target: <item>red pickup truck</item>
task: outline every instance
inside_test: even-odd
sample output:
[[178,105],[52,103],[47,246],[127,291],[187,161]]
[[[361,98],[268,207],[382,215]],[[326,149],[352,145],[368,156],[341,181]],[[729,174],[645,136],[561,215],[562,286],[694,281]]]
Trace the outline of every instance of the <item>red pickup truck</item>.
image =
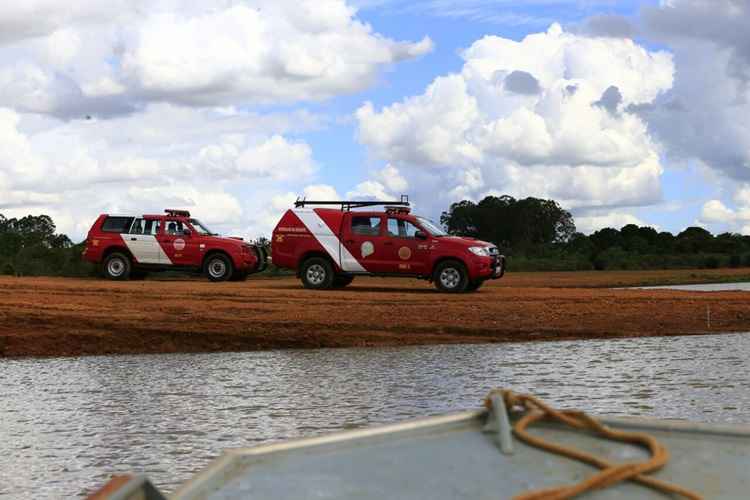
[[[397,276],[423,279],[433,282],[440,292],[454,292],[476,291],[486,280],[501,278],[505,270],[505,259],[494,244],[469,238],[450,236],[428,219],[410,214],[409,201],[404,197],[398,202],[315,201],[299,201],[283,215],[273,232],[272,243],[272,261],[278,267],[295,269],[304,286],[311,289],[326,289],[347,286],[357,276]],[[376,211],[360,210],[380,205],[386,208]],[[338,208],[320,208],[321,205],[338,205]]]
[[177,270],[192,272],[203,272],[211,281],[244,280],[249,274],[262,271],[266,265],[266,253],[262,247],[246,243],[240,238],[218,236],[196,219],[191,218],[189,211],[168,209],[164,215],[143,215],[139,216],[102,214],[96,220],[88,234],[83,255],[84,260],[100,265],[104,277],[114,280],[138,279],[153,271]]

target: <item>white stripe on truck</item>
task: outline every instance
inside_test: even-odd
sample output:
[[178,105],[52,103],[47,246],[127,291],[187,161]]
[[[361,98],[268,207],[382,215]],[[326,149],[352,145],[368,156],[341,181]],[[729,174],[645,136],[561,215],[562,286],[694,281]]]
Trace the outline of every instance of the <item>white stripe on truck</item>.
[[[164,251],[154,235],[140,235],[122,234],[121,236],[127,247],[138,263],[143,264],[164,264],[171,265],[172,261]],[[136,242],[131,239],[136,237]]]
[[312,209],[294,209],[293,212],[302,222],[341,269],[348,272],[368,272],[346,248],[341,242],[337,235],[332,231],[324,220]]

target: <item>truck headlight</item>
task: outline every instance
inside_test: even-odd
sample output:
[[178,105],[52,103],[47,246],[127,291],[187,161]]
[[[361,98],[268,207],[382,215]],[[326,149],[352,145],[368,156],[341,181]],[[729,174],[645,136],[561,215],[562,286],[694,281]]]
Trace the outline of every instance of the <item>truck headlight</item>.
[[478,256],[490,256],[489,248],[488,247],[480,246],[477,246],[473,247],[469,247],[469,251]]

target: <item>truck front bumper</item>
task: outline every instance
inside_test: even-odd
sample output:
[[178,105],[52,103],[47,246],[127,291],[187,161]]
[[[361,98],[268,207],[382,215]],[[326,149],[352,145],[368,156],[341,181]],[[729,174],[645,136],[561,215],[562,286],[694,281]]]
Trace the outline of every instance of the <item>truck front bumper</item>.
[[504,255],[498,255],[494,257],[494,261],[492,265],[493,272],[492,274],[491,279],[498,279],[503,277],[505,273],[506,267],[506,259]]

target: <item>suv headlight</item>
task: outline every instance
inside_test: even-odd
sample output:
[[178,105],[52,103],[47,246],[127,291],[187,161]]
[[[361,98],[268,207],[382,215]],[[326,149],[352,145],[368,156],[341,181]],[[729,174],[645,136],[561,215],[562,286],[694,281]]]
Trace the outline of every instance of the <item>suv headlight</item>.
[[475,246],[473,247],[469,247],[469,251],[474,254],[478,256],[490,256],[490,252],[488,247],[480,246]]

